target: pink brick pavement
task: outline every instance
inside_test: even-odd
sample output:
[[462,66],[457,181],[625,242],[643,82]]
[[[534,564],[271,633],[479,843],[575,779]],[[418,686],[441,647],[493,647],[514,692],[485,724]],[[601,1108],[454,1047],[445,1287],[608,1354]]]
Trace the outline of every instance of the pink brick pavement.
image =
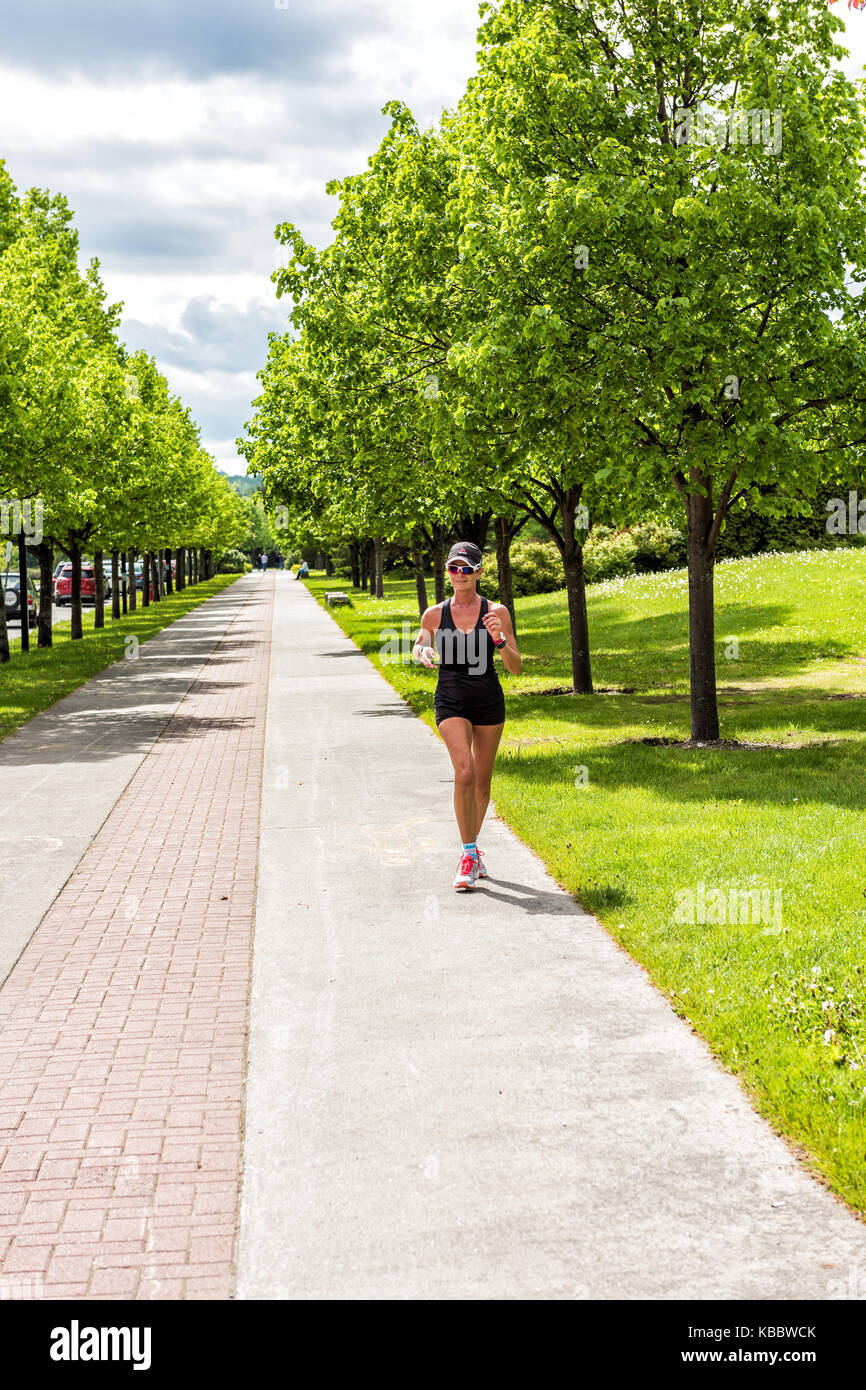
[[39,926],[0,992],[0,1298],[228,1298],[232,1296],[261,783],[274,575],[262,577]]

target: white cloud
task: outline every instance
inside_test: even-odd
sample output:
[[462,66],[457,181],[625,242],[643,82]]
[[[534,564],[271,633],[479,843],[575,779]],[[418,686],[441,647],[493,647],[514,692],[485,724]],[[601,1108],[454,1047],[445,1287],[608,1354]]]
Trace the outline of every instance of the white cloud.
[[[119,48],[115,24],[110,48],[91,48],[66,64],[61,29],[67,29],[72,52],[82,23],[96,23],[89,0],[73,0],[52,16],[50,43],[31,44],[18,66],[0,65],[0,152],[19,188],[37,185],[65,194],[76,213],[83,259],[98,256],[110,301],[124,301],[124,341],[153,353],[166,376],[200,423],[204,438],[217,441],[220,463],[231,472],[246,469],[233,448],[260,388],[248,366],[257,332],[264,366],[268,329],[285,325],[289,305],[276,299],[269,276],[285,255],[272,238],[276,223],[293,220],[314,244],[326,245],[337,204],[323,192],[327,180],[360,170],[388,126],[380,107],[394,97],[410,102],[425,123],[457,100],[475,63],[476,0],[380,0],[303,2],[268,15],[270,0],[223,0],[218,4],[185,6],[186,18],[198,8],[202,43],[172,27],[171,7],[154,0],[111,14],[131,27],[127,48]],[[237,370],[213,370],[216,344],[198,339],[189,313],[205,299],[227,338],[219,353],[221,367],[230,361],[233,334],[238,346]],[[289,44],[292,62],[284,69],[274,62],[272,47]],[[231,48],[242,29],[246,55],[241,62]],[[144,22],[150,48],[135,57]]]

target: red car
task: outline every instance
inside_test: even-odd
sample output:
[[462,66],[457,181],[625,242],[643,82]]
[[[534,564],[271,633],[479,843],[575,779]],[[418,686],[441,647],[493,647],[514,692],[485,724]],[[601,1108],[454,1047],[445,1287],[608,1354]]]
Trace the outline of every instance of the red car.
[[[72,567],[71,563],[64,566],[54,581],[54,601],[59,607],[71,603],[72,585]],[[95,603],[95,585],[94,570],[92,565],[82,565],[81,593],[82,601]]]

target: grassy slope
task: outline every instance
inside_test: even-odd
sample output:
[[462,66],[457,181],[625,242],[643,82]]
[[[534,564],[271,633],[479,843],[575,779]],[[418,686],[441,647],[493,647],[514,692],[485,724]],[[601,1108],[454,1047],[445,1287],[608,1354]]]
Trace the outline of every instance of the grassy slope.
[[78,687],[93,675],[124,656],[125,638],[133,634],[142,642],[236,580],[238,575],[222,575],[142,608],[140,598],[137,611],[113,623],[107,614],[105,630],[98,632],[93,628],[93,608],[84,609],[84,636],[79,642],[71,642],[69,620],[54,625],[54,648],[39,650],[36,646],[36,630],[31,630],[31,651],[26,655],[20,652],[20,638],[12,639],[12,660],[0,669],[0,739]]
[[[866,552],[837,550],[724,562],[718,569],[717,643],[723,737],[783,745],[765,749],[703,750],[647,746],[634,739],[689,737],[686,575],[682,571],[609,582],[589,590],[590,628],[596,685],[635,692],[578,697],[538,693],[570,682],[564,593],[518,600],[519,641],[526,660],[521,677],[504,676],[509,716],[493,789],[498,812],[545,861],[556,879],[604,923],[745,1083],[760,1110],[812,1156],[813,1164],[853,1206],[866,1211],[866,1016],[863,961],[866,920]],[[335,617],[431,726],[435,674],[379,660],[383,629],[417,618],[413,583],[389,580],[384,601],[355,596],[355,608],[335,610]],[[675,920],[676,892],[706,887],[782,889],[782,927],[778,934],[759,925],[679,925]],[[310,587],[319,596],[334,583],[315,576]]]

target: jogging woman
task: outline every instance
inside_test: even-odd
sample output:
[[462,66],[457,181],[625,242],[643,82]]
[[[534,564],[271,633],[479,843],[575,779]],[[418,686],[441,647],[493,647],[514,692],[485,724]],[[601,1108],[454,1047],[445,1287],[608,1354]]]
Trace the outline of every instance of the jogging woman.
[[493,768],[505,721],[505,697],[493,662],[497,649],[507,670],[517,675],[523,663],[515,641],[510,614],[504,605],[493,603],[476,591],[482,568],[482,552],[472,542],[455,543],[446,561],[453,596],[425,611],[413,654],[424,666],[433,667],[438,656],[439,673],[433,707],[437,728],[449,752],[454,770],[454,807],[463,848],[453,887],[457,889],[470,889],[478,879],[488,876],[476,841],[489,803]]

